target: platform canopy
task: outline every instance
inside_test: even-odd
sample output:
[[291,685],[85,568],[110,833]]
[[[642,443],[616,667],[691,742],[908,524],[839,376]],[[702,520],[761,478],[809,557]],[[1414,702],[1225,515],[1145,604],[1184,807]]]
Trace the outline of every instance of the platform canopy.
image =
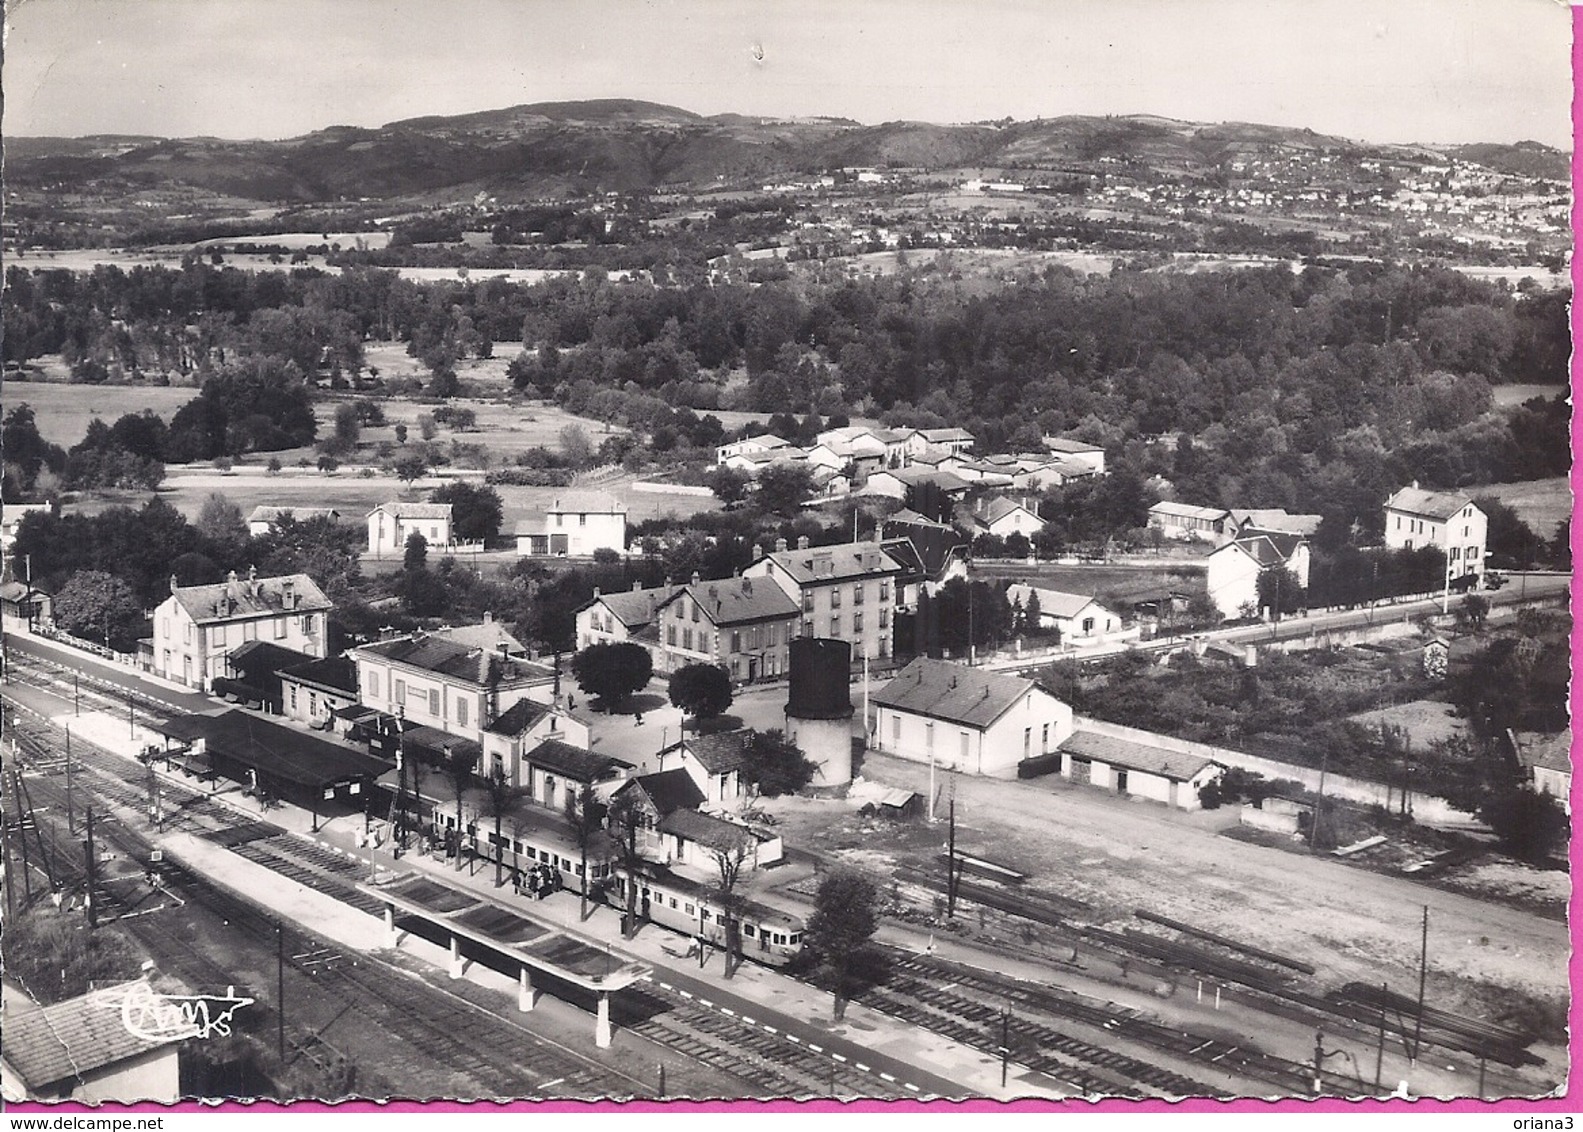
[[636,961],[613,956],[608,946],[529,916],[485,896],[448,886],[424,876],[414,876],[386,885],[359,885],[358,890],[384,903],[459,936],[487,946],[522,965],[594,992],[618,991],[650,975],[651,969]]
[[190,744],[202,739],[208,759],[217,765],[228,764],[257,770],[262,776],[318,791],[349,781],[377,778],[389,766],[386,761],[237,709],[215,715],[199,714],[182,715],[150,727],[157,732]]

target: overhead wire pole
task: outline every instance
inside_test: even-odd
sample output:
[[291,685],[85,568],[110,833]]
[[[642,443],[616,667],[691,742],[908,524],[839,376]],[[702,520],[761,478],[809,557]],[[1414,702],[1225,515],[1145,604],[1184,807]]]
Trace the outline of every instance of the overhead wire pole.
[[1426,903],[1423,910],[1420,972],[1417,1007],[1414,1034],[1412,1060],[1415,1064],[1421,1048],[1421,1041],[1427,968],[1427,945],[1429,914],[1429,908]]
[[85,900],[89,930],[97,928],[97,905],[95,893],[96,871],[93,824],[93,811],[90,804],[86,813],[85,864]]

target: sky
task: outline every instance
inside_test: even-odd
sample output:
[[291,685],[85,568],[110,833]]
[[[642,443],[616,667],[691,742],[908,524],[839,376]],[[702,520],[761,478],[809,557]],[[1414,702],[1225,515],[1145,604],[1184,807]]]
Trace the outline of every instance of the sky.
[[410,117],[461,113],[542,101],[637,97],[705,114],[847,117],[869,124],[904,119],[945,122],[1085,114],[1155,114],[1195,121],[1245,121],[1303,127],[1367,141],[1443,143],[1536,141],[1571,149],[1571,13],[1559,0],[11,0],[6,21],[4,131],[9,136],[120,134],[282,139],[334,125],[375,126]]

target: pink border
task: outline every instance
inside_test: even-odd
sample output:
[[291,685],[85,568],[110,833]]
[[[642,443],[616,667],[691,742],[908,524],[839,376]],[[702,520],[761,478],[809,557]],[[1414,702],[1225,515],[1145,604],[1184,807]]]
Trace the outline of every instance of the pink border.
[[[1406,1110],[1425,1112],[1577,1112],[1578,1101],[1563,1096],[1555,1099],[1490,1101],[1300,1099],[1219,1101],[1203,1099],[1175,1102],[1118,1100],[1056,1102],[1035,1100],[1004,1102],[982,1099],[963,1101],[679,1101],[587,1102],[563,1101],[459,1102],[447,1101],[349,1101],[337,1105],[305,1100],[284,1105],[273,1101],[205,1103],[198,1102],[85,1105],[71,1102],[7,1104],[8,1113],[134,1112],[262,1112],[281,1110],[306,1114],[328,1112],[505,1111],[575,1113],[598,1111],[675,1112],[723,1111],[738,1108],[807,1113],[947,1111],[954,1112],[1134,1112],[1143,1113],[1266,1112],[1274,1110],[1328,1113]],[[1583,96],[1576,76],[1583,67],[1583,8],[1573,6],[1573,186],[1583,182]],[[1576,947],[1580,908],[1577,880],[1583,853],[1575,835],[1569,852],[1573,885],[1570,909],[1574,946],[1569,968],[1574,993],[1568,1018],[1572,1035],[1583,1034],[1583,1010],[1577,994],[1583,959]],[[1574,244],[1571,268],[1574,297],[1583,289],[1583,266],[1576,251],[1581,218],[1575,198],[1571,216]],[[1571,435],[1574,454],[1583,448],[1583,415],[1573,414]],[[1573,343],[1577,343],[1583,324],[1575,299],[1570,312]],[[1583,648],[1583,628],[1575,620],[1571,643],[1574,659]],[[1576,721],[1583,696],[1575,678],[1569,703]],[[1570,370],[1573,389],[1579,388],[1583,367],[1574,353]],[[1583,550],[1583,538],[1574,525],[1571,538],[1575,559]],[[1574,812],[1582,814],[1583,790],[1573,781]],[[1575,497],[1583,486],[1583,477],[1574,464],[1571,481]],[[1574,1046],[1567,1084],[1570,1092],[1577,1065],[1577,1051]],[[1579,734],[1574,721],[1574,766]]]

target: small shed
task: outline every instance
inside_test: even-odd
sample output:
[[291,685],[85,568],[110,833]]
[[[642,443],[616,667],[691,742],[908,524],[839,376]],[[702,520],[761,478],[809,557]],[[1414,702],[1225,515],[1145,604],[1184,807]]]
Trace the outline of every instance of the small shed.
[[52,599],[50,594],[29,584],[15,581],[8,581],[0,585],[0,618],[7,627],[32,629],[50,620],[52,615]]
[[153,1024],[136,1029],[125,1022],[129,997],[141,998],[154,1008],[160,1003],[146,982],[138,979],[44,1006],[25,1001],[15,1003],[9,989],[6,997],[5,1042],[0,1060],[6,1101],[69,1101],[81,1103],[173,1102],[180,1099],[179,1044],[192,1035]]
[[1144,797],[1186,810],[1200,809],[1199,790],[1219,778],[1225,768],[1210,758],[1092,731],[1078,730],[1058,746],[1063,755],[1061,774],[1065,777],[1123,795]]

